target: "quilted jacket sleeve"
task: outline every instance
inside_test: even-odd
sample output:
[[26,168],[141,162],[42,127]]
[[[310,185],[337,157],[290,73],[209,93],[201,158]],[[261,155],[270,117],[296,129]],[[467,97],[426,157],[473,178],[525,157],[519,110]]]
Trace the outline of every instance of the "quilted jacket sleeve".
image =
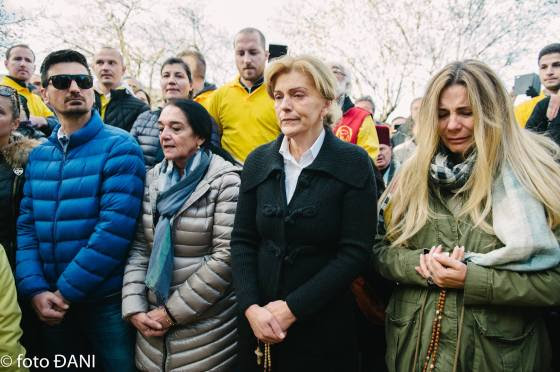
[[123,281],[122,302],[122,317],[126,318],[134,314],[148,311],[149,307],[146,295],[147,292],[145,282],[149,260],[149,256],[147,252],[147,243],[144,234],[144,228],[141,219],[135,232],[136,236],[132,246],[126,267]]
[[228,173],[223,176],[217,197],[214,214],[214,224],[212,228],[212,250],[200,266],[170,297],[166,305],[173,318],[180,324],[187,324],[193,322],[202,313],[222,298],[226,290],[230,288],[232,279],[231,270],[231,261],[230,242],[239,191],[240,179],[238,173]]
[[99,202],[99,218],[92,234],[87,244],[74,258],[59,277],[57,287],[65,298],[71,301],[79,301],[84,299],[101,283],[110,277],[118,270],[123,270],[128,255],[130,244],[133,238],[137,219],[140,211],[145,171],[141,150],[129,135],[119,138],[112,146],[103,168]]
[[133,125],[130,133],[136,140],[140,146],[143,152],[146,170],[148,170],[154,167],[158,161],[157,156],[160,150],[159,137],[159,129],[157,123],[160,114],[160,110],[154,111],[147,111],[140,114]]
[[17,225],[16,277],[18,293],[25,298],[30,298],[39,293],[49,290],[50,288],[43,271],[42,261],[39,252],[39,244],[36,233],[33,209],[33,200],[31,182],[29,174],[32,165],[32,161],[30,158],[26,171],[26,180],[24,187],[23,198],[20,205],[20,210]]

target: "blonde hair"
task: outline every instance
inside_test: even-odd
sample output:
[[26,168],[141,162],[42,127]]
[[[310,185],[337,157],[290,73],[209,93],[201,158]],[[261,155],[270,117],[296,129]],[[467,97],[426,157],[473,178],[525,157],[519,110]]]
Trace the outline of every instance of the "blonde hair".
[[440,145],[438,130],[438,111],[440,98],[443,91],[452,85],[458,84],[465,87],[472,110],[474,122],[473,135],[477,157],[470,176],[454,197],[461,197],[463,202],[459,211],[459,216],[469,216],[473,223],[487,232],[493,234],[492,227],[488,221],[491,216],[493,182],[504,163],[508,163],[520,181],[529,192],[544,205],[550,227],[555,228],[560,222],[560,167],[555,160],[559,158],[560,148],[548,138],[520,128],[515,119],[510,97],[496,74],[484,63],[474,60],[450,63],[432,78],[420,106],[417,140],[417,151],[404,165],[394,184],[385,191],[392,193],[387,220],[387,236],[394,246],[406,246],[411,238],[435,215],[429,206],[429,176],[430,164]]
[[[314,57],[305,55],[299,56],[286,56],[273,60],[266,69],[264,75],[265,82],[267,86],[267,91],[270,97],[274,98],[273,94],[276,81],[280,75],[293,71],[297,71],[306,75],[310,78],[316,88],[324,99],[331,102],[335,100],[336,96],[336,79],[330,69],[321,61]],[[332,125],[338,121],[342,114],[340,108],[335,104],[331,104],[328,113],[325,118],[323,124],[328,126]]]

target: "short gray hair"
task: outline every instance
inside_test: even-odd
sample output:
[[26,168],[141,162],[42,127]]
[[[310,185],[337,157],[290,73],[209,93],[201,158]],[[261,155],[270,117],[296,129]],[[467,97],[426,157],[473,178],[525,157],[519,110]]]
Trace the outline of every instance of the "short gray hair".
[[338,70],[344,75],[344,91],[347,95],[349,93],[351,89],[352,83],[351,84],[352,78],[351,73],[349,68],[343,64],[339,62],[331,62],[327,65],[329,66],[331,70],[336,68]]
[[365,101],[370,103],[374,111],[376,107],[374,102],[371,96],[367,95],[365,96],[360,97],[354,101],[356,102],[354,103]]

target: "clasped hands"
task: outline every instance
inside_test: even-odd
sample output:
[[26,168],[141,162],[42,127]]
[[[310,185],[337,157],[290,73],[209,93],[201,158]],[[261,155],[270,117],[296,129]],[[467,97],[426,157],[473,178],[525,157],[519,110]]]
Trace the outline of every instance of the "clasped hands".
[[56,292],[46,291],[42,292],[36,295],[32,298],[31,303],[40,320],[51,326],[61,323],[70,307],[70,303],[62,295],[58,289]]
[[136,313],[130,317],[130,321],[141,334],[146,337],[159,337],[165,334],[173,324],[173,322],[167,313],[164,307],[160,307],[147,312]]
[[464,247],[455,247],[450,255],[442,250],[442,245],[432,247],[428,253],[420,255],[419,266],[414,267],[418,274],[428,281],[429,284],[434,284],[441,288],[464,288],[467,270],[467,265],[462,262],[464,255]]
[[249,322],[255,336],[264,343],[278,343],[283,341],[286,336],[288,328],[294,323],[296,319],[285,301],[279,300],[268,303],[265,307],[254,304],[247,308],[245,315]]

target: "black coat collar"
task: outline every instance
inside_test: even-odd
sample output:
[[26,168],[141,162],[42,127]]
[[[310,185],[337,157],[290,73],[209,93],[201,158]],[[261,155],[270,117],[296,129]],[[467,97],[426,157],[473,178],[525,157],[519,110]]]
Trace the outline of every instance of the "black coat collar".
[[[326,173],[339,180],[351,186],[360,188],[363,187],[369,175],[372,171],[372,165],[366,152],[362,149],[355,145],[347,143],[336,138],[330,129],[326,129],[326,133],[324,142],[315,160],[305,169],[310,171]],[[282,172],[284,168],[284,160],[279,151],[284,136],[282,133],[276,140],[260,147],[250,154],[245,164],[243,181],[241,187],[242,191],[250,190],[268,178],[271,173],[278,172]]]

